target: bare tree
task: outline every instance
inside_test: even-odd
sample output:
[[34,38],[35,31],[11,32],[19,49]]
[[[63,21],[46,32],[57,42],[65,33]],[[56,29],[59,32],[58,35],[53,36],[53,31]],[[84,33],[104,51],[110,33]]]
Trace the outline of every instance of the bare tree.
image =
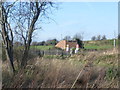
[[97,40],[101,40],[101,35],[98,35],[97,38]]
[[94,36],[90,39],[94,41],[95,39],[96,41],[96,36]]
[[70,36],[66,36],[65,35],[64,40],[71,40],[71,37]]
[[32,41],[32,37],[35,30],[39,28],[37,27],[36,29],[36,23],[37,21],[41,21],[41,18],[46,17],[48,17],[48,10],[51,10],[51,7],[53,7],[53,3],[49,1],[43,0],[35,0],[35,2],[20,2],[18,6],[19,6],[19,11],[17,11],[15,12],[18,17],[17,19],[15,16],[17,23],[15,33],[21,37],[24,42],[22,43],[24,43],[24,47],[23,56],[21,62],[21,67],[25,67],[26,66],[29,53],[30,47]]
[[81,33],[78,33],[73,36],[73,39],[78,39],[83,41],[84,36],[83,38],[84,32]]
[[0,22],[1,26],[1,30],[0,30],[2,37],[3,41],[6,51],[7,57],[10,62],[13,72],[15,72],[15,70],[13,62],[13,42],[14,36],[13,35],[13,31],[11,27],[10,23],[8,19],[9,19],[10,11],[11,13],[11,8],[14,6],[15,2],[11,3],[5,2],[7,3],[3,2],[0,2],[1,14],[1,18]]
[[103,35],[101,39],[102,40],[106,40],[107,39],[105,35]]

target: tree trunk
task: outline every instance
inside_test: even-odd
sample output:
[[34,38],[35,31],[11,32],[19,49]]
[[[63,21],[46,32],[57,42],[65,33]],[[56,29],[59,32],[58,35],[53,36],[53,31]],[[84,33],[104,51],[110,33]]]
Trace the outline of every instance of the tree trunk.
[[25,67],[27,64],[29,52],[29,49],[27,49],[31,46],[25,46],[25,51],[24,49],[23,56],[21,62],[21,68],[25,68]]
[[14,74],[15,70],[13,62],[14,61],[13,58],[13,41],[10,41],[8,35],[6,33],[5,29],[2,30],[2,35],[5,47],[6,51],[7,58],[10,63],[10,67],[11,67]]
[[6,35],[6,33],[3,29],[2,37],[3,35],[4,44],[6,48],[5,47],[6,50],[7,58],[10,63],[10,67],[11,67],[14,74],[15,70],[13,62],[14,61],[13,58],[13,42],[9,40],[8,35]]
[[14,73],[15,71],[15,70],[13,62],[13,47],[11,46],[9,46],[8,49],[6,49],[8,61],[9,60],[11,65],[10,69],[11,67]]
[[[28,32],[28,40],[26,42],[28,43],[24,43],[25,50],[24,51],[21,63],[21,67],[24,68],[25,68],[25,67],[27,64],[29,52],[31,41],[32,43],[32,36],[34,29],[35,24],[38,19],[38,18],[40,14],[40,8],[36,7],[37,8],[37,12],[35,16],[34,14],[33,20],[32,18],[31,22]],[[39,2],[36,2],[36,6],[38,3]]]
[[[10,67],[11,67],[14,74],[15,70],[13,62],[13,34],[11,29],[9,24],[8,26],[7,20],[7,16],[5,11],[3,7],[2,6],[1,20],[1,28],[2,26],[1,30],[2,28],[1,33],[2,37],[5,47],[7,56],[7,60],[8,59],[10,63]],[[9,31],[11,32],[9,37],[9,34],[7,30],[11,30]],[[7,25],[9,28],[9,29],[6,28]],[[10,39],[11,36],[11,41]]]

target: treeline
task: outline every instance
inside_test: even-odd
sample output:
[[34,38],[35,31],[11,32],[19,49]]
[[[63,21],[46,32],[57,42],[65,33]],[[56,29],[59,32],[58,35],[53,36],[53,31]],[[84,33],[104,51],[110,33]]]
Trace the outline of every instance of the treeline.
[[50,39],[50,40],[38,42],[32,42],[31,46],[32,45],[33,46],[46,46],[51,45],[55,45],[59,42],[58,41],[57,39]]
[[96,35],[98,36],[93,36],[92,35],[91,40],[95,41],[93,40],[107,40],[106,35],[100,36],[102,35]]
[[74,37],[72,37],[68,35],[63,38],[63,40],[69,40],[67,41],[71,40],[75,40],[78,39],[82,41],[83,41],[84,35],[83,36],[84,33],[82,31],[81,33],[77,33],[74,35],[72,36]]
[[[38,42],[34,41],[30,44],[33,46],[42,46],[55,45],[59,42],[57,39],[48,39],[50,40]],[[23,44],[22,43],[17,41],[17,42],[14,43],[14,46],[22,46]]]

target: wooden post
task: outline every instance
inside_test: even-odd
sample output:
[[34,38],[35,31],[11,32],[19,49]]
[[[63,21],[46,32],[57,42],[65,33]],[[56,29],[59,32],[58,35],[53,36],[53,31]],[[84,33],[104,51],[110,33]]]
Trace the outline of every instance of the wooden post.
[[116,34],[114,30],[114,41],[113,42],[114,46],[114,50],[116,46],[116,39],[115,41],[116,37]]
[[113,42],[114,44],[114,49],[116,46],[116,42],[115,38]]

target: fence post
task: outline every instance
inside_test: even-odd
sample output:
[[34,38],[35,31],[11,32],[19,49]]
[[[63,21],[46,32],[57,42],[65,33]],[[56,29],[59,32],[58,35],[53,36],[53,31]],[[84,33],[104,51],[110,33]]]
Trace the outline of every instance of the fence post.
[[57,55],[59,55],[58,50],[57,48]]

